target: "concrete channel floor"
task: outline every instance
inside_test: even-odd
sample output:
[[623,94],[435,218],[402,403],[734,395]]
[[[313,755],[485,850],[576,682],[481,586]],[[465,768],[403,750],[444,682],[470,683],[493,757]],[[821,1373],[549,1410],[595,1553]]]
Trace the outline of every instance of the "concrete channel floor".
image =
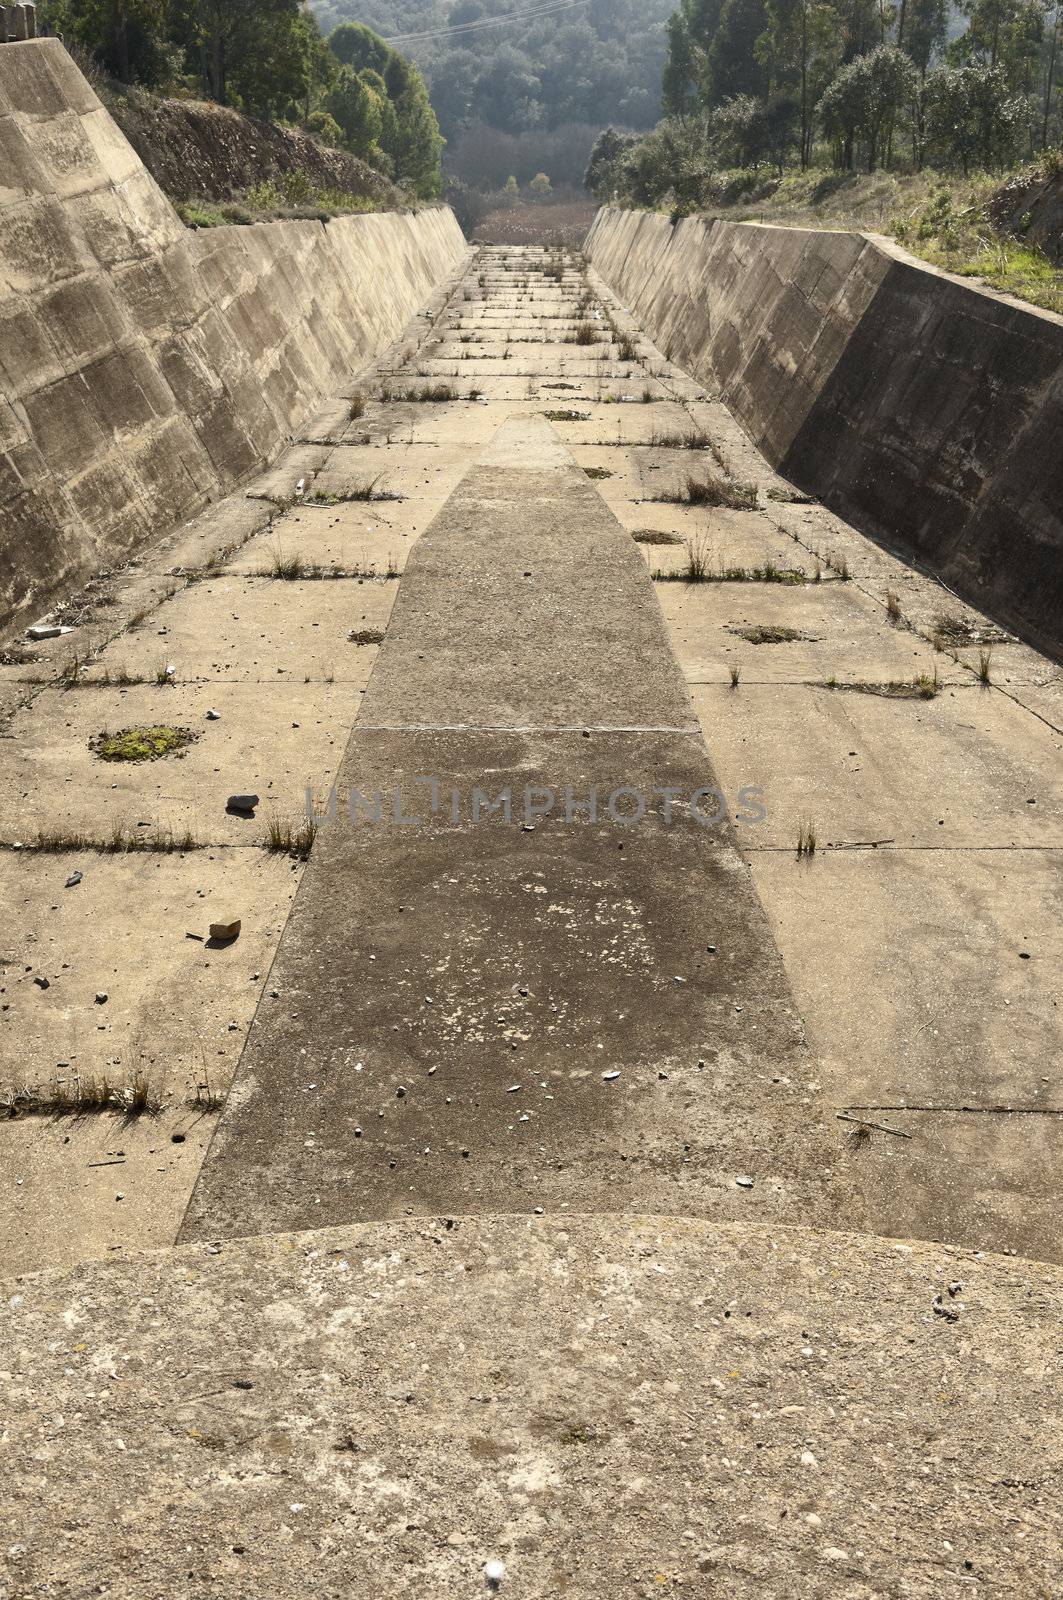
[[[0,1078],[21,1113],[104,1074],[121,1093],[145,1075],[157,1115],[18,1115],[0,1124],[5,1192],[0,1251],[11,1285],[9,1463],[19,1487],[8,1548],[12,1592],[270,1592],[476,1593],[487,1556],[504,1554],[522,1593],[881,1594],[1052,1593],[1060,1557],[1050,1420],[1058,1411],[1059,1220],[1059,670],[774,477],[721,406],[656,352],[579,260],[537,251],[491,250],[256,483],[67,605],[72,633],[0,663],[0,832],[8,918],[0,1001]],[[666,820],[660,796],[637,826],[576,815],[428,814],[420,827],[342,824],[348,792],[432,796],[458,790],[720,788],[732,826]],[[96,733],[152,721],[197,735],[176,759],[116,768],[89,748]],[[712,476],[756,499],[755,508],[674,504],[688,478]],[[325,815],[334,784],[342,803],[303,861],[298,834],[308,785]],[[101,1450],[116,1470],[84,1514],[69,1511]],[[225,813],[225,796],[251,788],[262,798],[253,822]],[[741,1318],[758,1329],[744,1364],[724,1347]],[[242,916],[236,943],[212,947],[210,921]],[[100,854],[117,827],[141,849]],[[763,788],[764,821],[738,798]]]

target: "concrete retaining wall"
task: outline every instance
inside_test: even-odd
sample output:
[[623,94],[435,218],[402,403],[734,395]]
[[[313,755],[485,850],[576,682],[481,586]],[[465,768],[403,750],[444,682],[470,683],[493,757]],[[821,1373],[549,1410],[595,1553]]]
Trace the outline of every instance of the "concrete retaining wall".
[[7,44],[0,51],[0,627],[44,607],[61,586],[125,557],[148,535],[173,524],[268,460],[330,391],[378,354],[465,256],[466,241],[448,209],[342,218],[329,223],[289,222],[189,232],[57,40]]
[[606,209],[597,218],[586,247],[597,271],[671,359],[715,387],[774,466],[870,535],[917,559],[974,603],[1049,652],[1063,652],[1063,320],[939,274],[880,237],[691,219],[674,226],[663,216]]

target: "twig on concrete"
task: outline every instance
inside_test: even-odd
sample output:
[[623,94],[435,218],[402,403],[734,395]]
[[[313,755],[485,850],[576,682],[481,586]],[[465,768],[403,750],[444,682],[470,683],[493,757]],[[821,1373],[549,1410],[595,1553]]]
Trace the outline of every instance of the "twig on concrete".
[[883,1132],[900,1138],[911,1139],[912,1134],[877,1122],[873,1122],[851,1116],[847,1113],[838,1113],[837,1119],[852,1123],[858,1126]]

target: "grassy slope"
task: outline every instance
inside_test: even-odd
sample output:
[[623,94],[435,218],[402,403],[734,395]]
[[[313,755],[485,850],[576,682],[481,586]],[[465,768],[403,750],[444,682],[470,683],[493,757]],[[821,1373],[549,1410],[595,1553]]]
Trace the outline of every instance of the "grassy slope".
[[998,177],[949,178],[936,173],[909,175],[886,173],[842,175],[810,172],[789,174],[780,182],[765,183],[761,189],[730,199],[735,184],[721,184],[724,203],[710,209],[733,220],[755,220],[793,226],[830,227],[887,233],[898,238],[909,250],[936,265],[1063,315],[1063,274],[1040,251],[998,232],[987,219],[986,206],[1001,183]]

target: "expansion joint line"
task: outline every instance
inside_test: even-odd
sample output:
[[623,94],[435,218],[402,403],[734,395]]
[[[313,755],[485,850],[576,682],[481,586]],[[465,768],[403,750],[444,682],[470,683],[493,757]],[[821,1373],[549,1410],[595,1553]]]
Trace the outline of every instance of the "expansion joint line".
[[1063,1108],[1001,1105],[909,1105],[901,1104],[877,1105],[859,1105],[846,1107],[846,1111],[865,1112],[883,1112],[897,1114],[913,1113],[926,1114],[946,1113],[951,1114],[1057,1116],[1063,1116]]

